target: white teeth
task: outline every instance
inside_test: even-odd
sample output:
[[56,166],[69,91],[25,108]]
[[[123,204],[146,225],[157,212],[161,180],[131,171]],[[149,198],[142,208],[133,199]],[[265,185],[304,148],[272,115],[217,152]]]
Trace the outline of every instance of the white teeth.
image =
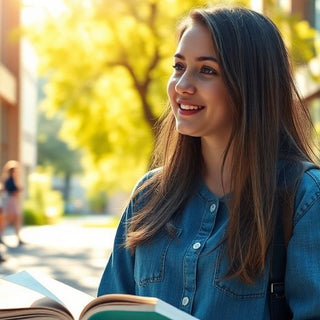
[[186,105],[180,104],[180,108],[184,110],[199,110],[203,108],[200,106],[190,105]]

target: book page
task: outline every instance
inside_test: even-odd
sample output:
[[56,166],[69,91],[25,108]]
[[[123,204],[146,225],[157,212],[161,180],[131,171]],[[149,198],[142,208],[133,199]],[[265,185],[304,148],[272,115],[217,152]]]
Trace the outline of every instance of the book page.
[[94,298],[89,295],[71,287],[63,283],[45,276],[37,274],[33,272],[26,271],[22,271],[22,272],[5,277],[4,279],[24,287],[26,287],[61,304],[67,308],[76,320],[79,316],[84,306],[88,304]]
[[26,288],[22,288],[19,285],[0,279],[0,309],[4,309],[29,307],[36,301],[44,297],[43,295],[37,292],[35,292]]
[[157,298],[140,296],[127,294],[106,294],[108,295],[103,295],[98,297],[94,299],[84,308],[83,312],[96,306],[106,304],[127,305],[134,305],[132,304],[139,305],[151,305],[155,306],[157,304],[158,300]]
[[[110,294],[94,298],[59,281],[33,273],[24,271],[19,273],[0,279],[0,319],[22,319],[22,315],[25,319],[32,318],[42,319],[91,320],[109,319],[126,320],[142,319],[151,320],[197,320],[196,318],[161,300],[156,298],[139,296],[126,294]],[[22,310],[14,312],[14,308],[26,308]]]
[[40,293],[2,279],[0,279],[0,319],[21,319],[22,315],[25,317],[41,317],[48,319],[54,319],[59,320],[64,319],[71,320],[72,316],[65,307],[50,299],[45,297]]
[[26,271],[24,271],[4,277],[5,280],[12,282],[39,293],[60,303],[63,304],[63,302],[57,297],[40,282],[42,281],[37,280],[35,275],[34,277],[31,273],[30,273]]

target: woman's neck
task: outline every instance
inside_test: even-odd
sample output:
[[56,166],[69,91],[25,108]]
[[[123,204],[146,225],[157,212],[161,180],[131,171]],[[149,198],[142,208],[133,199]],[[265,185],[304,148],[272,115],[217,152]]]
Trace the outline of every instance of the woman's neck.
[[[231,163],[230,158],[231,150],[229,150],[228,155],[225,160],[224,167],[223,165],[225,153],[226,145],[209,140],[205,139],[201,140],[202,153],[204,161],[205,166],[204,177],[204,181],[207,186],[213,193],[219,197],[221,197],[230,192],[230,181]],[[222,170],[222,165],[223,167],[223,173]]]

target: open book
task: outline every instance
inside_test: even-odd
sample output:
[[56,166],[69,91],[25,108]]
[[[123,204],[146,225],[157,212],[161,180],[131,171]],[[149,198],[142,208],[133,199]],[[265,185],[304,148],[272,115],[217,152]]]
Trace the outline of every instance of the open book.
[[171,319],[172,320],[197,320],[196,318],[157,298],[136,296],[123,294],[110,294],[94,298],[59,281],[46,277],[37,275],[26,271],[23,271],[0,279],[0,319],[9,319],[70,320],[163,320]]

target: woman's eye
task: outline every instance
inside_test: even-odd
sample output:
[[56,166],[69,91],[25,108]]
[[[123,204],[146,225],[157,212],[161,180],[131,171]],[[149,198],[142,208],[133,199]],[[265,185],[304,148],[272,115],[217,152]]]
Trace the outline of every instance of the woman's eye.
[[173,66],[174,70],[176,71],[180,71],[184,69],[184,66],[180,63],[175,63]]
[[210,75],[216,75],[219,73],[216,70],[211,67],[207,66],[203,66],[201,69],[201,73],[207,74]]

